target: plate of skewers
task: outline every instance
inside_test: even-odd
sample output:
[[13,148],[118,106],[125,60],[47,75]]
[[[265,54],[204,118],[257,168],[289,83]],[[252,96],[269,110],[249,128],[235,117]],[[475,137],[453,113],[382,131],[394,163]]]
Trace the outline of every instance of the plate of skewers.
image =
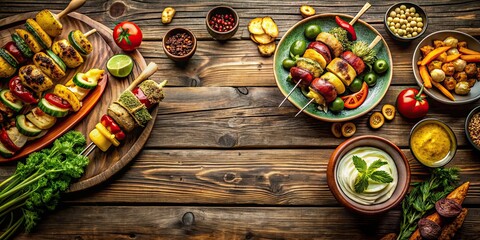
[[282,93],[299,111],[296,116],[302,112],[320,120],[331,122],[340,122],[354,119],[367,113],[380,103],[389,88],[392,78],[392,56],[387,44],[378,31],[366,22],[358,19],[368,8],[364,8],[354,17],[344,14],[320,14],[303,19],[288,30],[279,43],[274,56],[274,72],[277,85]]
[[[84,1],[73,0],[63,12],[51,11],[32,12],[0,19],[0,68],[7,71],[0,71],[1,84],[0,115],[6,121],[1,121],[0,138],[0,162],[19,160],[46,147],[69,130],[74,129],[83,133],[91,144],[86,148],[85,155],[96,149],[89,157],[90,161],[81,179],[70,187],[69,192],[79,191],[96,185],[104,181],[128,164],[141,150],[152,130],[158,110],[157,102],[153,103],[149,97],[154,93],[157,98],[162,97],[162,86],[147,78],[157,70],[156,64],[147,65],[143,57],[138,50],[125,53],[114,43],[112,36],[112,30],[82,14],[71,11],[81,6]],[[130,55],[134,62],[134,66],[131,74],[124,78],[117,78],[108,74],[106,70],[106,62],[112,55],[121,53]]]

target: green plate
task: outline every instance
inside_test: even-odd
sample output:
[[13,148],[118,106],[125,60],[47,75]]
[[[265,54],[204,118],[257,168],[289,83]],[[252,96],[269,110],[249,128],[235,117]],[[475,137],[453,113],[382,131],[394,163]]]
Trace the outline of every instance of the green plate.
[[[318,109],[316,104],[312,103],[303,112],[320,120],[331,122],[341,122],[351,120],[361,116],[367,113],[375,107],[382,99],[385,95],[390,85],[392,78],[392,59],[390,51],[383,37],[382,40],[373,48],[377,50],[377,57],[386,60],[390,66],[387,72],[379,76],[377,83],[374,87],[370,87],[366,100],[362,105],[355,109],[348,110],[346,109],[337,113],[323,111]],[[333,28],[338,26],[335,21],[335,16],[339,16],[346,21],[350,21],[353,17],[349,15],[341,14],[320,14],[302,20],[289,29],[280,41],[276,50],[274,58],[274,73],[277,85],[284,96],[286,96],[294,86],[294,83],[286,81],[289,71],[282,67],[282,61],[289,56],[289,49],[292,43],[299,39],[307,40],[304,35],[304,31],[305,27],[312,23],[320,26],[323,31],[328,31]],[[370,25],[362,20],[358,20],[354,25],[358,40],[364,41],[368,43],[372,42],[377,35],[381,34]],[[289,101],[300,110],[310,100],[302,94],[301,89],[296,89],[289,98]]]

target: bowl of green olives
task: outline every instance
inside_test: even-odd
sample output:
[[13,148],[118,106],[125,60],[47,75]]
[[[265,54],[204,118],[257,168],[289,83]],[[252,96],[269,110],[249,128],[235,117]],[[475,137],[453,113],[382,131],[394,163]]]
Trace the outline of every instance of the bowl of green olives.
[[418,38],[425,33],[428,25],[428,18],[425,12],[421,7],[416,4],[407,2],[401,2],[393,5],[388,9],[385,15],[384,20],[384,25],[387,31],[392,38],[398,41],[405,42],[409,42],[413,40]]

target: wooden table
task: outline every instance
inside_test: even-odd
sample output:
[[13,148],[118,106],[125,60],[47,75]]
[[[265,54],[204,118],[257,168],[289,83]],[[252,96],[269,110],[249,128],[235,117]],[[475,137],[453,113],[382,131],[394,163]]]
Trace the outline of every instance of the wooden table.
[[[331,194],[326,183],[326,168],[329,157],[335,147],[346,139],[335,139],[330,132],[330,124],[303,115],[293,118],[298,109],[287,103],[281,108],[276,107],[283,97],[275,84],[272,69],[272,58],[260,57],[255,44],[250,40],[246,25],[254,17],[269,15],[278,23],[281,37],[289,27],[301,19],[298,8],[307,2],[320,13],[336,12],[354,15],[363,5],[364,1],[234,1],[228,4],[237,10],[241,17],[239,30],[232,40],[222,43],[212,39],[205,28],[204,19],[208,10],[219,3],[212,1],[160,1],[90,0],[78,11],[111,28],[121,20],[131,20],[141,26],[145,37],[140,49],[147,62],[154,61],[161,68],[152,78],[158,81],[168,78],[169,84],[152,133],[142,152],[126,167],[106,183],[79,193],[67,195],[58,210],[46,216],[32,234],[19,234],[18,239],[376,239],[385,234],[399,230],[400,208],[378,217],[356,216],[340,206]],[[465,204],[471,210],[461,231],[457,235],[457,239],[477,239],[480,234],[480,153],[473,151],[464,134],[463,126],[466,115],[478,102],[460,107],[445,106],[431,100],[431,109],[428,116],[440,119],[452,127],[457,136],[459,148],[454,161],[448,166],[461,167],[461,181],[472,181]],[[376,110],[386,103],[394,104],[397,94],[404,88],[415,85],[411,64],[411,56],[418,40],[410,44],[401,44],[392,40],[383,27],[383,16],[388,7],[396,1],[372,1],[372,6],[362,18],[380,31],[390,47],[394,60],[394,74],[391,88]],[[445,29],[455,29],[480,37],[480,1],[465,1],[428,0],[419,1],[429,15],[428,33]],[[376,131],[368,129],[366,115],[354,121],[359,128],[355,136],[372,134],[388,138],[402,148],[410,161],[413,181],[425,179],[428,170],[414,160],[408,148],[408,133],[416,121],[408,121],[399,116]],[[162,35],[169,29],[176,26],[189,27],[199,38],[197,53],[187,65],[176,65],[163,54],[161,43]],[[0,18],[46,8],[61,10],[67,5],[66,1],[0,0]],[[160,23],[161,10],[171,5],[178,11],[173,21],[168,27]],[[15,163],[1,166],[0,173],[4,178],[14,170]]]

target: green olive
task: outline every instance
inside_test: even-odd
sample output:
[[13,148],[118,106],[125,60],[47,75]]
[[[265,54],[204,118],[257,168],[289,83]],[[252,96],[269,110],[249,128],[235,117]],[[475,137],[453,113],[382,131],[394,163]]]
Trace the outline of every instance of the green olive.
[[355,78],[351,83],[349,87],[349,90],[354,93],[355,93],[361,90],[363,82],[363,80],[359,78]]
[[368,73],[364,76],[364,80],[367,84],[370,87],[374,87],[377,82],[377,78],[378,78],[376,74],[374,72],[370,72]]
[[321,30],[320,26],[314,24],[310,24],[312,25],[308,25],[305,29],[305,31],[304,33],[307,38],[311,40],[315,39],[317,36],[321,31]]
[[289,58],[287,58],[283,60],[282,65],[285,69],[289,70],[292,67],[296,65],[296,61],[293,60]]
[[329,109],[334,112],[338,112],[343,110],[344,108],[344,101],[339,97],[337,97],[330,105]]
[[290,48],[290,52],[295,56],[302,56],[306,50],[307,46],[307,44],[305,40],[295,40],[297,41],[293,42]]

